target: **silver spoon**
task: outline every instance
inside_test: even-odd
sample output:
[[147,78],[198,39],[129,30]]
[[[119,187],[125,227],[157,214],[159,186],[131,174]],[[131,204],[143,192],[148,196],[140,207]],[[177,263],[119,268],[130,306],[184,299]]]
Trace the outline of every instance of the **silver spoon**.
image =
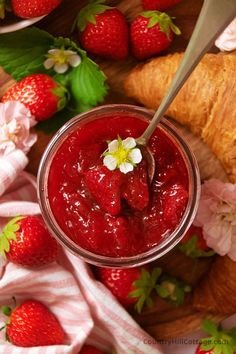
[[236,0],[205,0],[197,22],[189,43],[184,55],[183,59],[175,75],[167,93],[163,99],[159,107],[146,130],[144,132],[140,137],[136,139],[137,144],[142,151],[142,154],[148,164],[148,174],[150,183],[152,182],[155,172],[155,161],[152,153],[148,147],[148,142],[153,132],[174,99],[188,78],[207,51],[211,48],[219,34],[223,31],[236,15]]

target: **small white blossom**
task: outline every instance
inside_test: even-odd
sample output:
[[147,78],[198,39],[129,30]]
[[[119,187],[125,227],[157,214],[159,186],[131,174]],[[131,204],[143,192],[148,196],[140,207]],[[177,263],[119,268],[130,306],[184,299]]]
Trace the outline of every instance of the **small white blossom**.
[[119,137],[117,139],[112,141],[108,144],[108,148],[105,152],[103,162],[108,169],[112,171],[119,168],[122,173],[126,174],[132,171],[136,165],[136,164],[140,163],[142,159],[142,155],[140,149],[136,148],[136,143],[135,139],[130,137],[123,140]]
[[76,52],[71,50],[57,49],[52,49],[48,51],[47,58],[44,63],[44,68],[49,69],[53,68],[56,73],[62,74],[66,72],[69,68],[69,66],[76,67],[81,64],[81,58]]

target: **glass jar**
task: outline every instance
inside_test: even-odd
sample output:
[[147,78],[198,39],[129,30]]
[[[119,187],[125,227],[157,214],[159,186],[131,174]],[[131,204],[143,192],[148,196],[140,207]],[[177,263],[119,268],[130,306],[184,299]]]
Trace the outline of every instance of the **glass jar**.
[[43,217],[49,229],[61,245],[65,247],[75,255],[87,262],[98,266],[113,267],[125,267],[123,268],[138,266],[148,263],[157,259],[164,255],[175,247],[180,241],[192,223],[197,211],[200,193],[200,178],[198,166],[195,158],[187,143],[178,131],[167,119],[163,118],[158,128],[162,130],[175,145],[178,149],[186,165],[189,180],[188,201],[185,211],[178,226],[163,242],[143,253],[128,257],[120,257],[118,258],[105,256],[93,253],[81,247],[77,244],[69,237],[65,233],[57,223],[50,205],[48,193],[48,179],[51,163],[56,153],[66,139],[81,126],[93,120],[108,116],[113,116],[116,114],[121,114],[130,115],[146,121],[152,119],[153,115],[152,111],[140,107],[129,105],[124,105],[107,105],[96,108],[75,117],[66,123],[55,135],[50,142],[45,151],[40,164],[38,175],[38,197]]

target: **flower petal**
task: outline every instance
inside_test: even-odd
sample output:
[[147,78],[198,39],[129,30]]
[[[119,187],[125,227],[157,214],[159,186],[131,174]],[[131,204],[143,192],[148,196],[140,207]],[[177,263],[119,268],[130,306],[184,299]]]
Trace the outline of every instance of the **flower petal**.
[[47,52],[52,55],[57,55],[61,53],[61,49],[55,48],[53,49],[51,49]]
[[48,58],[48,59],[44,61],[44,67],[47,69],[51,69],[55,64],[55,60],[51,58]]
[[103,160],[103,164],[110,170],[112,171],[116,169],[117,165],[117,161],[113,156],[109,155],[108,155],[106,156],[105,156]]
[[79,55],[75,54],[71,55],[68,58],[68,62],[72,67],[76,67],[80,65],[81,61],[81,59]]
[[112,153],[113,152],[117,151],[118,149],[119,143],[118,145],[118,140],[115,140],[111,141],[108,145],[108,151]]
[[136,146],[136,142],[134,138],[130,137],[129,137],[124,140],[123,141],[123,147],[126,149],[131,149],[135,147]]
[[122,173],[127,174],[129,172],[133,171],[134,168],[132,164],[130,163],[125,162],[121,164],[119,168]]
[[142,159],[142,155],[140,149],[136,148],[134,149],[132,149],[128,156],[131,161],[136,164],[140,163]]
[[69,67],[67,63],[56,63],[54,67],[55,72],[60,73],[58,74],[62,74],[65,73],[68,69]]

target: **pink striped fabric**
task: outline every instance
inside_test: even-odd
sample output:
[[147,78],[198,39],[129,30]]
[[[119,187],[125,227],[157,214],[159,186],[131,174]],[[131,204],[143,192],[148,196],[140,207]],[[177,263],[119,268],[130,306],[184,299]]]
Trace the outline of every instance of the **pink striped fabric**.
[[[58,318],[64,329],[67,336],[65,344],[60,346],[25,348],[16,347],[4,340],[4,333],[0,331],[0,354],[78,354],[81,348],[85,342],[95,346],[109,354],[114,348],[118,354],[161,354],[162,352],[158,344],[134,322],[130,316],[117,302],[110,292],[99,282],[94,279],[88,265],[68,252],[62,250],[58,262],[41,268],[37,270],[29,270],[10,263],[0,262],[0,306],[4,304],[11,305],[12,295],[16,297],[18,303],[30,298],[39,300],[49,307]],[[4,226],[9,217],[25,214],[39,214],[39,209],[36,198],[36,183],[34,177],[22,172],[12,186],[9,189],[9,181],[5,184],[8,188],[2,187],[5,193],[0,200],[0,228]],[[19,166],[24,166],[18,162],[15,166],[17,171],[12,174],[16,177]],[[0,328],[4,320],[4,315],[0,315]],[[13,176],[9,176],[9,180],[13,180]],[[4,178],[3,185],[7,179]]]

